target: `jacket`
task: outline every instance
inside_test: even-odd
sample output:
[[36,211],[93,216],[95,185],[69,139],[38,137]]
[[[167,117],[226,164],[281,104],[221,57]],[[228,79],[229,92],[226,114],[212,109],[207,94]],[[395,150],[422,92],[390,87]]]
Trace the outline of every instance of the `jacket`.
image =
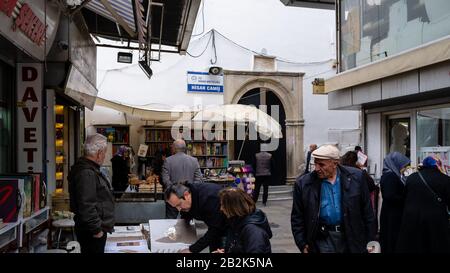
[[166,188],[171,185],[179,182],[188,181],[188,182],[201,181],[202,176],[200,171],[200,167],[197,159],[184,153],[180,152],[174,155],[167,157],[163,165],[162,172],[162,176],[163,184]]
[[255,176],[270,176],[271,174],[272,156],[270,153],[266,152],[260,152],[255,155],[256,161],[256,171]]
[[75,214],[74,219],[76,228],[85,231],[89,232],[94,235],[101,231],[112,232],[115,223],[114,216],[114,199],[111,186],[109,182],[100,171],[100,166],[94,162],[83,157],[78,159],[76,163],[71,168],[68,178],[69,183],[70,205],[71,211]]
[[400,230],[401,221],[404,208],[404,192],[405,188],[399,177],[394,172],[386,172],[381,177],[380,183],[382,198],[382,205],[380,215],[380,244],[382,253],[394,253]]
[[192,219],[204,221],[208,228],[207,233],[188,248],[191,252],[196,253],[200,252],[209,245],[211,250],[215,250],[218,248],[222,248],[222,238],[226,236],[227,225],[225,216],[220,210],[220,205],[219,192],[222,188],[221,185],[210,183],[187,183],[187,187],[190,187],[192,202],[189,212],[181,212],[181,218],[188,220]]
[[270,226],[266,216],[260,209],[256,209],[253,213],[242,218],[237,218],[230,220],[230,225],[231,227],[227,245],[227,253],[271,253],[271,249],[270,238],[272,238],[272,234]]
[[408,177],[406,182],[404,211],[400,229],[396,252],[403,253],[450,253],[450,216],[447,209],[450,208],[450,177],[441,173],[436,169],[426,168],[420,172],[430,187],[442,200],[440,203],[421,180],[417,172]]
[[128,186],[128,178],[129,168],[128,168],[126,160],[124,159],[120,156],[116,155],[111,159],[113,175],[112,173],[112,184],[114,191],[125,191]]
[[[367,243],[373,240],[375,235],[375,217],[370,202],[368,187],[364,177],[361,171],[355,168],[340,166],[339,164],[342,197],[341,202],[343,214],[342,224],[345,243],[348,252],[353,253],[363,253],[367,252]],[[291,227],[295,242],[300,251],[303,251],[305,245],[309,245],[309,252],[318,252],[315,242],[317,238],[319,225],[320,203],[320,198],[322,179],[320,179],[315,171],[298,177],[294,186],[293,201],[293,205],[291,215]]]

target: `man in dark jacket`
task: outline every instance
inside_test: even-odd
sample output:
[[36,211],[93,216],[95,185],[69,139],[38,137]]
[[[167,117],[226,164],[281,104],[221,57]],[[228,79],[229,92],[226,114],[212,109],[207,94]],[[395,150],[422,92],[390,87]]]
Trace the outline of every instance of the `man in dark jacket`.
[[84,152],[85,156],[80,158],[72,167],[68,177],[69,182],[70,204],[71,210],[74,214],[75,228],[77,239],[80,244],[82,253],[103,253],[107,237],[106,232],[113,232],[114,222],[114,199],[110,182],[100,171],[100,167],[103,163],[107,149],[107,138],[99,134],[95,134],[87,137],[84,146]]
[[291,227],[295,241],[301,252],[306,253],[310,252],[317,253],[333,252],[338,253],[367,253],[367,243],[374,239],[375,232],[374,227],[375,218],[371,206],[367,183],[361,171],[355,168],[339,166],[338,162],[339,158],[339,151],[334,145],[324,145],[313,152],[315,170],[311,173],[299,177],[296,182],[294,188],[293,204],[291,216]]
[[198,253],[208,246],[210,247],[210,252],[223,247],[223,242],[227,228],[225,216],[221,213],[220,208],[219,192],[222,188],[222,186],[211,183],[195,183],[183,182],[171,185],[165,190],[165,199],[167,203],[181,212],[181,216],[188,221],[192,219],[204,221],[208,228],[207,232],[199,239],[187,249],[186,249],[181,252],[190,253],[188,252]]

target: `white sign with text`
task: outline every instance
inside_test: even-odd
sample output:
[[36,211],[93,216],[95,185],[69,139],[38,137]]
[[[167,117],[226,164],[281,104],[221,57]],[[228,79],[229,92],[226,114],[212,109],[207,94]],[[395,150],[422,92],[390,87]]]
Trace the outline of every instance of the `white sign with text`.
[[28,64],[19,63],[17,66],[17,127],[18,141],[17,145],[18,151],[17,160],[18,172],[42,172],[43,168],[42,133],[43,122],[42,117],[42,100],[43,78],[43,71],[42,64],[36,63],[26,63]]

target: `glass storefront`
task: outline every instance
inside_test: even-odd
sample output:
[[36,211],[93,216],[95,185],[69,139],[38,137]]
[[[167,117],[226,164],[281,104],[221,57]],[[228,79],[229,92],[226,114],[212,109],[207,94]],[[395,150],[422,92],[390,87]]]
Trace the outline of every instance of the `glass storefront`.
[[442,107],[444,108],[439,108],[427,110],[421,110],[417,112],[417,160],[419,164],[427,155],[434,155],[440,158],[446,170],[448,175],[450,175],[450,165],[449,161],[450,151],[450,107]]
[[450,0],[341,0],[339,9],[340,26],[340,69],[343,71],[384,58],[438,39],[445,36],[450,35]]
[[395,152],[399,152],[407,157],[410,157],[410,118],[396,118],[394,119],[389,119],[388,144],[388,149],[389,153]]

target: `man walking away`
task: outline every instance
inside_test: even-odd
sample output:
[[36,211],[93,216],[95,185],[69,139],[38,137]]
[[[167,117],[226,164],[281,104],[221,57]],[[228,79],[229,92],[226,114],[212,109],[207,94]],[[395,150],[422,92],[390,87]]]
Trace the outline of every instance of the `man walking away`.
[[265,207],[267,202],[268,196],[268,189],[271,177],[271,168],[273,164],[272,159],[272,155],[265,151],[261,151],[255,155],[256,161],[256,174],[255,172],[256,180],[256,185],[255,189],[253,193],[253,199],[255,203],[258,201],[260,191],[262,185],[263,187],[263,204]]
[[[167,158],[166,159],[163,165],[162,172],[163,186],[164,190],[170,186],[179,182],[188,181],[188,182],[201,181],[202,177],[199,164],[197,159],[193,157],[186,154],[186,145],[185,141],[181,139],[178,139],[173,142],[173,147],[175,154]],[[166,219],[176,219],[178,215],[178,211],[166,203]]]

